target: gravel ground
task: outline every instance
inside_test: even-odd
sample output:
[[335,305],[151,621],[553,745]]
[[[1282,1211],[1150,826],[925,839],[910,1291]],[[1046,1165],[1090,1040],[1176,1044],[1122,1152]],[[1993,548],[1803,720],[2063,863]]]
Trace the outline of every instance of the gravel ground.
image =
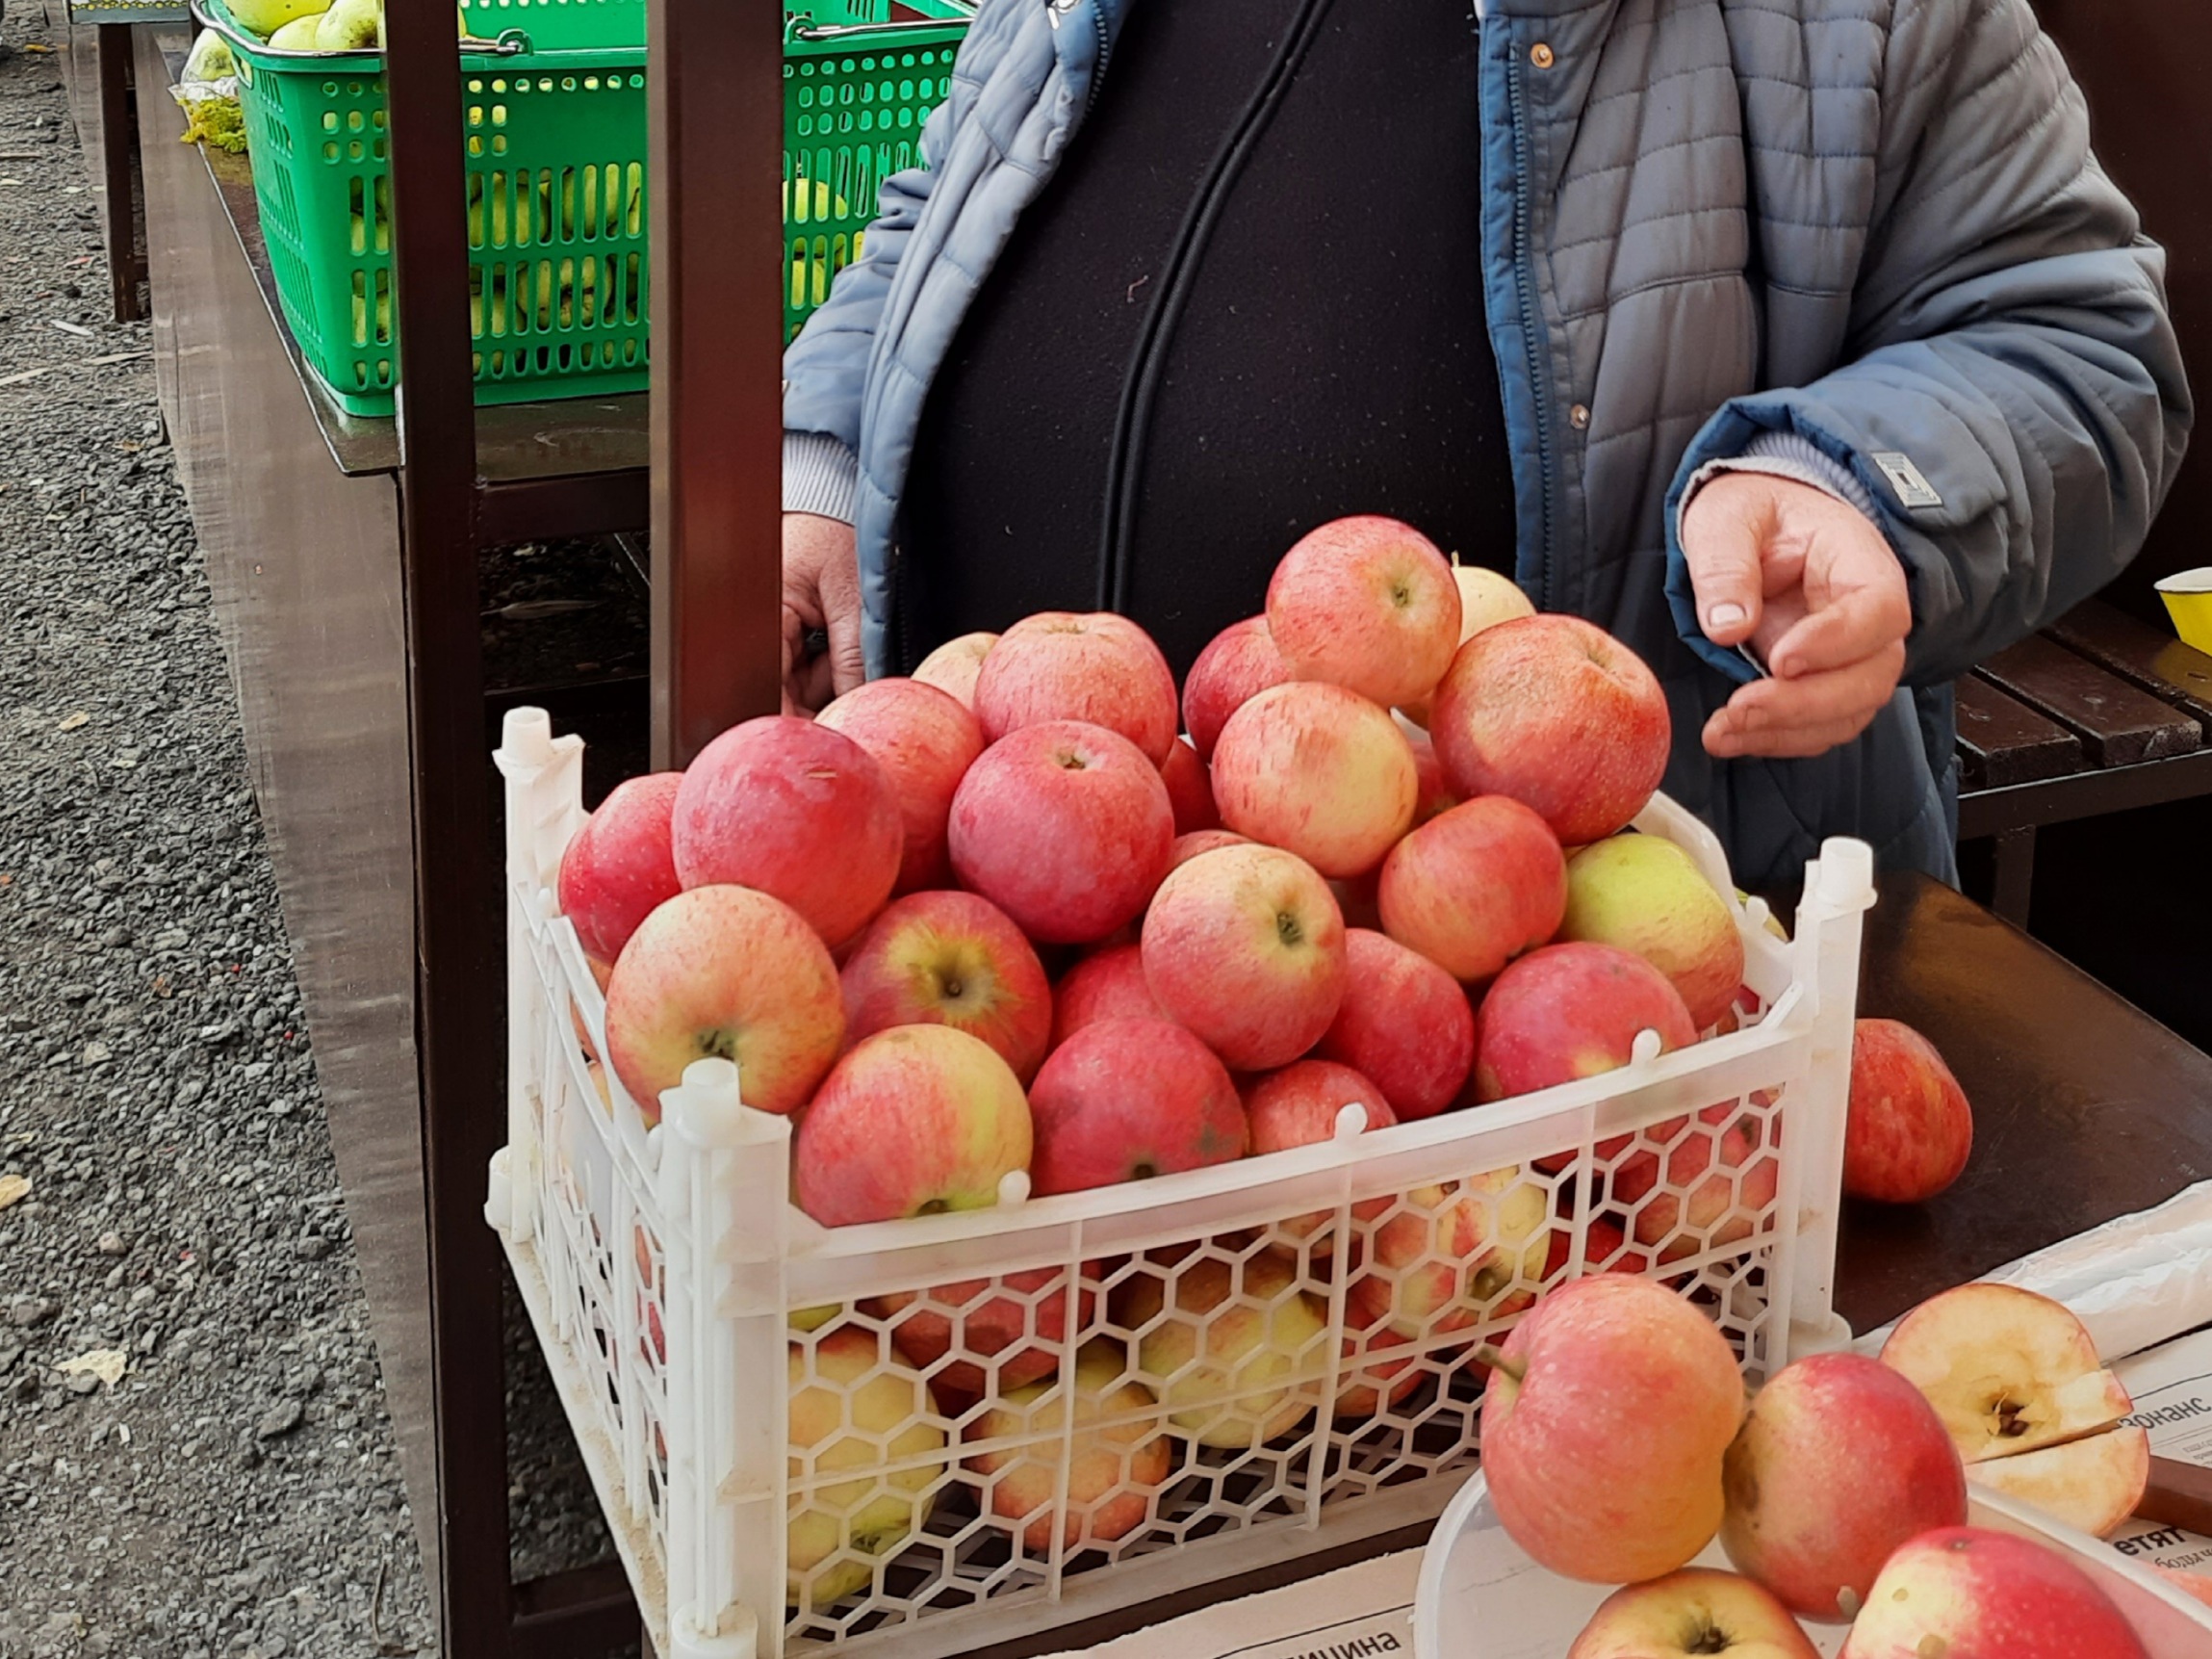
[[111,1653],[119,1659],[349,1658],[427,1651],[430,1620],[274,890],[192,527],[157,421],[147,327],[110,323],[98,228],[42,19],[17,0],[1,25],[0,215],[0,552],[12,580],[0,615],[0,1658]]

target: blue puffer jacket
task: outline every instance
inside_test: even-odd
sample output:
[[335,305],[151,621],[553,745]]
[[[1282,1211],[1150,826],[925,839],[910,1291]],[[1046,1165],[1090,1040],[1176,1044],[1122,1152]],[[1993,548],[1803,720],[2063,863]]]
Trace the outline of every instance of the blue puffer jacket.
[[[1486,306],[1514,451],[1521,583],[1543,608],[1580,612],[1633,644],[1667,686],[1677,737],[1665,789],[1719,831],[1744,882],[1791,882],[1825,834],[1865,836],[1886,865],[1953,872],[1952,679],[2099,588],[2135,554],[2178,465],[2191,418],[2181,361],[2163,298],[2163,257],[2091,155],[2085,104],[2024,0],[1488,0],[1481,31],[1485,270],[1437,272]],[[1071,142],[1094,95],[1112,96],[1111,43],[1133,0],[985,0],[914,169],[888,179],[864,250],[786,354],[785,430],[834,437],[859,472],[854,499],[870,670],[881,671],[894,576],[898,505],[927,388],[983,278]],[[1681,492],[1704,463],[1740,455],[1769,433],[1796,434],[1856,477],[1909,574],[1915,615],[1906,686],[1861,739],[1814,760],[1715,762],[1699,745],[1704,721],[1749,671],[1697,630],[1674,523]]]

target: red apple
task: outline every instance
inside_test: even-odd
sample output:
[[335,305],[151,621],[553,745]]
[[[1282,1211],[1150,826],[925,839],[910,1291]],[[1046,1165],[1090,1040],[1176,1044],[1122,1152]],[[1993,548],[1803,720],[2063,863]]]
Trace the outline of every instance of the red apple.
[[1328,885],[1348,928],[1380,933],[1382,926],[1379,903],[1380,870],[1379,867],[1359,876],[1332,879]]
[[1195,831],[1177,836],[1170,848],[1169,869],[1172,869],[1199,855],[1222,847],[1250,844],[1249,839],[1221,827]]
[[1568,900],[1558,939],[1614,945],[1644,957],[1673,981],[1700,1031],[1717,1025],[1733,1007],[1743,979],[1745,949],[1732,911],[1682,847],[1659,836],[1625,834],[1579,849],[1568,861]]
[[877,762],[849,738],[814,721],[781,715],[747,720],[707,743],[683,776],[671,817],[675,867],[685,888],[723,884],[753,888],[790,904],[833,948],[850,940],[886,902],[901,869],[906,833],[893,785]]
[[896,1025],[935,1024],[958,1028],[987,1043],[1025,1081],[1034,1075],[1048,1048],[1053,1017],[1051,990],[1035,951],[1012,921],[987,900],[967,893],[928,891],[897,899],[872,923],[843,966],[840,975],[850,1043]]
[[1840,1659],[2147,1659],[2148,1650],[2123,1615],[2082,1568],[2049,1546],[2020,1536],[1963,1526],[1925,1532],[1897,1550],[1883,1567],[1841,1651]]
[[[1583,1273],[1612,1272],[1635,1275],[1647,1272],[1651,1264],[1649,1256],[1627,1249],[1628,1239],[1622,1229],[1612,1222],[1600,1217],[1590,1219],[1584,1227]],[[1564,1280],[1572,1256],[1572,1229],[1563,1223],[1553,1229],[1548,1245],[1544,1275],[1547,1285]]]
[[1032,1122],[1017,1077],[989,1045],[948,1025],[898,1025],[866,1038],[836,1064],[799,1123],[793,1163],[795,1198],[803,1210],[826,1227],[994,1205],[1002,1178],[1030,1164]]
[[1908,1380],[1870,1358],[1841,1351],[1812,1356],[1786,1366],[1760,1390],[1726,1458],[1724,1479],[1728,1505],[1719,1535],[1732,1562],[1801,1617],[1845,1622],[1865,1600],[1883,1565],[1898,1547],[1928,1529],[1964,1525],[1968,1509],[1965,1474],[1957,1450],[1927,1402]]
[[1113,1308],[1114,1321],[1138,1338],[1138,1373],[1153,1387],[1174,1425],[1202,1446],[1242,1450],[1286,1436],[1310,1417],[1321,1394],[1322,1346],[1329,1333],[1326,1303],[1301,1284],[1299,1270],[1273,1252],[1263,1252],[1232,1263],[1211,1255],[1192,1257],[1174,1267],[1172,1289],[1153,1273],[1139,1273],[1117,1288]]
[[1474,1013],[1462,989],[1445,970],[1382,934],[1354,927],[1346,933],[1347,982],[1336,1019],[1323,1038],[1318,1052],[1373,1077],[1401,1119],[1409,1121],[1437,1114],[1456,1099],[1470,1073],[1474,1050]]
[[1408,741],[1416,761],[1417,788],[1414,826],[1419,827],[1461,803],[1463,798],[1453,787],[1445,774],[1431,739],[1424,732],[1408,733]]
[[1077,963],[1061,980],[1053,997],[1053,1023],[1050,1047],[1056,1049],[1084,1026],[1107,1019],[1125,1018],[1165,1020],[1169,1017],[1152,996],[1144,973],[1140,946],[1128,945],[1104,948]]
[[[1658,1153],[1640,1149],[1613,1170],[1608,1190],[1614,1205],[1635,1207],[1633,1231],[1638,1243],[1657,1248],[1661,1263],[1737,1242],[1752,1235],[1779,1187],[1779,1161],[1775,1154],[1759,1152],[1763,1121],[1754,1115],[1737,1115],[1734,1102],[1703,1110],[1695,1127],[1685,1119],[1671,1120],[1645,1132],[1667,1147],[1664,1165],[1667,1190],[1653,1193],[1661,1163]],[[1625,1136],[1598,1147],[1600,1157],[1614,1155],[1629,1138]]]
[[[1484,566],[1454,563],[1452,570],[1460,593],[1462,613],[1458,643],[1463,644],[1477,634],[1499,623],[1536,614],[1535,608],[1511,577]],[[1399,706],[1408,718],[1425,729],[1429,725],[1431,711],[1427,697]]]
[[1174,832],[1171,805],[1159,771],[1128,739],[1098,726],[1067,721],[1027,725],[993,743],[969,769],[954,798],[950,821],[950,857],[963,884],[991,899],[1033,939],[1055,944],[1087,944],[1105,937],[1141,913],[1165,873]]
[[1476,1012],[1476,1082],[1478,1100],[1488,1102],[1618,1069],[1631,1061],[1634,1037],[1646,1027],[1658,1031],[1663,1052],[1697,1042],[1698,1031],[1678,993],[1663,974],[1633,953],[1604,945],[1569,944],[1547,946],[1516,961],[1500,975]]
[[1200,758],[1210,761],[1221,731],[1235,711],[1255,694],[1293,678],[1269,634],[1266,616],[1255,616],[1232,625],[1209,643],[1191,666],[1184,687],[1184,715],[1193,745]]
[[[1056,1347],[1067,1339],[1067,1286],[1065,1268],[1046,1267],[940,1285],[924,1292],[906,1291],[863,1300],[862,1310],[887,1323],[899,1355],[939,1387],[975,1396],[1018,1388],[1053,1372],[1061,1360]],[[1096,1293],[1086,1288],[1078,1295],[1077,1330],[1090,1324]],[[957,1346],[964,1357],[933,1371]]]
[[894,893],[907,893],[949,885],[950,868],[946,852],[947,818],[958,783],[984,748],[981,727],[965,706],[945,691],[916,680],[892,678],[863,684],[831,702],[818,716],[819,723],[847,735],[877,761],[892,783],[904,825],[904,854]]
[[1844,1155],[1843,1187],[1852,1196],[1887,1203],[1920,1203],[1947,1189],[1963,1172],[1973,1144],[1972,1111],[1961,1087],[1935,1047],[1912,1027],[1896,1021],[1863,1019],[1856,1024]]
[[1581,846],[1617,832],[1642,809],[1659,783],[1669,757],[1670,722],[1664,692],[1640,658],[1602,630],[1576,617],[1547,614],[1497,624],[1461,645],[1435,693],[1430,730],[1449,779],[1466,796],[1505,793],[1536,809],[1564,845]]
[[1186,739],[1174,741],[1161,769],[1172,809],[1177,837],[1221,828],[1207,764],[1200,760]]
[[1469,1329],[1483,1319],[1500,1320],[1528,1307],[1544,1276],[1550,1245],[1550,1194],[1546,1187],[1525,1177],[1517,1164],[1456,1181],[1420,1187],[1391,1201],[1385,1216],[1372,1229],[1361,1252],[1367,1272],[1348,1288],[1345,1316],[1348,1330],[1428,1341]]
[[989,632],[976,632],[957,636],[928,653],[915,667],[913,679],[947,692],[973,712],[975,687],[983,662],[1001,635]]
[[[1256,1155],[1332,1140],[1339,1111],[1355,1102],[1365,1107],[1367,1130],[1392,1127],[1398,1120],[1380,1088],[1354,1069],[1326,1060],[1301,1060],[1249,1082],[1243,1095],[1250,1134],[1250,1153]],[[1277,1232],[1305,1239],[1328,1226],[1332,1212],[1317,1211],[1277,1223]],[[1370,1220],[1385,1211],[1394,1200],[1384,1197],[1360,1202],[1351,1207],[1354,1217]],[[1333,1242],[1325,1235],[1314,1243],[1310,1253],[1319,1257],[1332,1254]]]
[[1134,743],[1155,767],[1165,763],[1177,733],[1176,692],[1172,673],[1151,638],[1133,622],[1109,612],[1082,614],[1054,611],[1028,616],[1008,630],[987,655],[976,684],[975,708],[988,739],[995,742],[1016,729],[1038,724],[1080,721],[1111,729]]
[[1158,1019],[1105,1019],[1084,1025],[1050,1054],[1029,1093],[1037,1145],[1030,1166],[1033,1192],[1040,1196],[1085,1189],[1235,1160],[1247,1152],[1247,1124],[1233,1079],[1206,1046],[1182,1027]]
[[1509,1536],[1539,1564],[1564,1576],[1596,1583],[1633,1583],[1671,1573],[1694,1558],[1716,1533],[1723,1514],[1723,1459],[1744,1413],[1744,1389],[1736,1356],[1713,1324],[1683,1298],[1647,1279],[1603,1273],[1566,1284],[1539,1300],[1508,1336],[1483,1399],[1480,1433],[1490,1501]]
[[1394,847],[1382,867],[1378,899],[1385,931],[1398,942],[1433,961],[1463,982],[1476,982],[1496,975],[1515,957],[1552,938],[1564,912],[1567,889],[1564,853],[1544,821],[1521,803],[1496,795],[1467,801],[1414,830]]
[[1256,845],[1224,848],[1203,854],[1169,873],[1146,913],[1142,935],[1143,963],[1152,995],[1173,1019],[1198,1035],[1227,1064],[1243,1072],[1273,1069],[1304,1054],[1327,1031],[1341,1003],[1347,972],[1343,924],[1333,897],[1312,868],[1290,853]]
[[1411,747],[1387,710],[1335,685],[1295,682],[1262,691],[1234,712],[1221,733],[1212,760],[1214,794],[1225,826],[1256,841],[1296,853],[1327,877],[1350,877],[1376,868],[1411,824],[1419,787]]
[[682,890],[670,846],[670,821],[682,773],[663,772],[630,779],[615,787],[571,840],[560,861],[557,885],[560,912],[572,921],[586,957],[610,963],[651,911]]
[[1427,696],[1443,677],[1458,642],[1462,609],[1460,591],[1448,562],[1428,538],[1406,524],[1381,516],[1360,515],[1326,523],[1302,537],[1279,562],[1268,587],[1267,619],[1273,641],[1296,679],[1339,685],[1384,708]]
[[1709,1568],[1685,1568],[1663,1577],[1624,1587],[1607,1598],[1569,1649],[1565,1659],[1688,1659],[1700,1655],[1727,1655],[1729,1659],[1818,1659],[1818,1652],[1782,1602],[1750,1579]]
[[[990,1480],[989,1514],[1020,1529],[1023,1548],[1033,1558],[1048,1557],[1054,1542],[1054,1507],[1063,1505],[1059,1538],[1065,1554],[1115,1542],[1143,1525],[1175,1466],[1175,1445],[1151,1412],[1158,1402],[1150,1387],[1125,1377],[1125,1351],[1119,1342],[1097,1337],[1078,1354],[1071,1398],[1054,1379],[1009,1390],[965,1430],[967,1441],[1005,1441],[1002,1448],[970,1456],[966,1467]],[[1067,1435],[1067,1488],[1061,1491],[1062,1435]]]
[[804,1103],[836,1058],[845,1023],[836,969],[820,940],[792,908],[763,894],[732,885],[693,888],[661,905],[639,925],[618,959],[607,989],[605,1022],[609,1063],[650,1125],[658,1119],[660,1092],[680,1084],[684,1069],[699,1058],[721,1057],[736,1062],[741,1099],[758,1110],[787,1115]]

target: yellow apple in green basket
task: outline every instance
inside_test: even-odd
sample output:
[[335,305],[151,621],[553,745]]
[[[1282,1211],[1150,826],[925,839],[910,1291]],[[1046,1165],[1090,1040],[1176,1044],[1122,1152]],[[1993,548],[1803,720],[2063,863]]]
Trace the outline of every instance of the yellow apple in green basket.
[[789,1516],[787,1530],[787,1601],[824,1607],[870,1584],[877,1559],[894,1552],[929,1512],[932,1484],[947,1471],[940,1463],[878,1474],[881,1467],[939,1451],[947,1442],[927,1383],[887,1349],[879,1352],[878,1335],[856,1326],[841,1326],[815,1340],[810,1368],[804,1343],[790,1346],[788,1365]]
[[323,14],[317,33],[317,46],[322,50],[347,50],[383,46],[383,12],[381,0],[337,0]]
[[295,18],[319,13],[324,9],[322,0],[238,0],[228,8],[232,16],[241,26],[265,39]]
[[270,49],[290,51],[312,51],[317,49],[320,26],[324,13],[318,12],[294,18],[270,35],[267,44]]

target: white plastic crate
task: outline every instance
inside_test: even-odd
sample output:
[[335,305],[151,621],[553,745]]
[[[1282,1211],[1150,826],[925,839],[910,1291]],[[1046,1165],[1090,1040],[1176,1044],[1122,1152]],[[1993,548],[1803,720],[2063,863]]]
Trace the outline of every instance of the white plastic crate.
[[[1496,1339],[1541,1291],[1591,1267],[1640,1268],[1676,1285],[1714,1316],[1755,1376],[1848,1338],[1830,1305],[1862,913],[1873,898],[1865,845],[1832,840],[1809,874],[1793,944],[1767,932],[1760,903],[1736,908],[1752,998],[1743,1028],[1665,1056],[1648,1032],[1629,1068],[1541,1093],[1361,1135],[1350,1110],[1332,1143],[1131,1184],[1032,1201],[1015,1175],[996,1208],[828,1231],[789,1204],[789,1121],[742,1108],[733,1067],[707,1060],[663,1097],[657,1127],[584,1053],[604,1050],[604,1001],[553,894],[560,854],[579,823],[582,744],[527,709],[509,714],[497,760],[507,782],[509,908],[509,1144],[494,1160],[486,1216],[499,1229],[656,1646],[665,1659],[747,1659],[894,1644],[898,1659],[934,1659],[1438,1516],[1474,1465],[1482,1342]],[[1718,842],[1685,812],[1656,798],[1636,827],[1680,842],[1735,905]]]

